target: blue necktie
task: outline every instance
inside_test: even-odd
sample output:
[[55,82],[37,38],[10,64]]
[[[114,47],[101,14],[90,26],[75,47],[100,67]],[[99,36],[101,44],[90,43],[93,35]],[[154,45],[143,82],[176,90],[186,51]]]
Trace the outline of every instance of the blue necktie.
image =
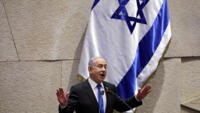
[[98,91],[98,101],[101,112],[102,113],[104,113],[104,109],[103,98],[101,94],[101,90],[99,89],[101,89],[101,85],[99,84],[97,85]]

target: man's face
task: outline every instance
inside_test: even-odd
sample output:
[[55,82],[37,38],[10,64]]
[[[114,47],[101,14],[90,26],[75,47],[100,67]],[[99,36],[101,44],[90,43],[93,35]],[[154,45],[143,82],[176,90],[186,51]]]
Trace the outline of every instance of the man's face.
[[89,68],[90,78],[96,82],[96,83],[100,83],[105,79],[107,70],[107,65],[106,61],[102,58],[98,58],[94,60],[94,66],[89,66],[88,70]]

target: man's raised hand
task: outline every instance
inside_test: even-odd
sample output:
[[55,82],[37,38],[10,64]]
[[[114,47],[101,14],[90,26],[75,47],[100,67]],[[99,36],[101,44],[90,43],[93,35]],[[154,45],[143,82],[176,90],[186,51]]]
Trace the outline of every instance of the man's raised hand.
[[69,92],[64,93],[63,89],[61,88],[58,89],[56,94],[59,102],[61,106],[66,106],[68,102],[69,94]]
[[151,87],[152,89],[151,85],[147,84],[149,85],[144,86],[143,88],[138,90],[137,99],[142,100],[145,96],[146,98],[147,94],[151,92]]

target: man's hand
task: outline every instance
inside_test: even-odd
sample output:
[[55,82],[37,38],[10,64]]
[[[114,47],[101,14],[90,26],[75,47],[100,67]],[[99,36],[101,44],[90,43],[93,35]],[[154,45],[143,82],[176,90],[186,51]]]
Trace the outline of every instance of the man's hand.
[[151,85],[147,85],[145,86],[141,89],[138,90],[138,93],[136,97],[138,97],[136,98],[140,100],[141,101],[145,96],[146,98],[147,94],[151,92]]
[[69,94],[69,92],[65,93],[64,92],[62,88],[60,88],[58,89],[56,94],[59,102],[61,106],[66,106],[68,102]]

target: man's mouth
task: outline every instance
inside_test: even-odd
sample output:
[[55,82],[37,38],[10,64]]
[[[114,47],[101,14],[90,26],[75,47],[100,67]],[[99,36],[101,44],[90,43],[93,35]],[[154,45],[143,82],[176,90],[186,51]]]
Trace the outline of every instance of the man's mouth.
[[106,75],[104,74],[100,74],[100,76],[104,77]]

